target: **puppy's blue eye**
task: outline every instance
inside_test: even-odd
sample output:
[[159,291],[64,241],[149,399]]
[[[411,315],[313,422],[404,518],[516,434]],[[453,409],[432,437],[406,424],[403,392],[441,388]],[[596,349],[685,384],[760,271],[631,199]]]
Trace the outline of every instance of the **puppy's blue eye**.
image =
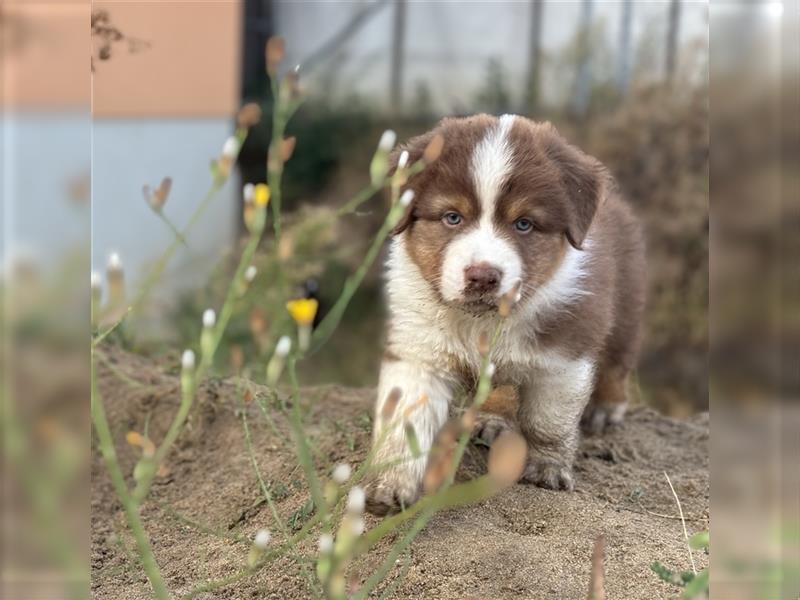
[[444,214],[443,220],[447,225],[451,226],[455,226],[459,225],[462,221],[462,216],[455,212],[451,211]]
[[514,226],[517,231],[521,233],[526,233],[530,231],[533,227],[532,221],[526,218],[520,218],[514,222]]

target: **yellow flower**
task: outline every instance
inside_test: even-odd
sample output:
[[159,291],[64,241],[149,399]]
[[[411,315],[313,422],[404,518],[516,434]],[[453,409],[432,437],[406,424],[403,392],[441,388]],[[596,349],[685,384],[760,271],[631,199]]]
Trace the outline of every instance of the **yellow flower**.
[[255,187],[253,198],[254,202],[257,206],[267,206],[269,202],[270,198],[270,191],[268,186],[263,183],[258,183]]
[[309,325],[312,324],[316,315],[318,307],[318,300],[311,298],[313,299],[297,299],[288,302],[286,306],[289,313],[299,326]]

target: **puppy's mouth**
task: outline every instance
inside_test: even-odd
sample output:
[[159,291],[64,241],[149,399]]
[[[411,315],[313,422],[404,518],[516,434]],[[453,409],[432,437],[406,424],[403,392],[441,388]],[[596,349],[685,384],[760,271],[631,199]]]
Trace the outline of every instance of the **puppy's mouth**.
[[498,310],[498,298],[490,294],[468,294],[460,301],[455,303],[458,308],[470,314],[479,315]]

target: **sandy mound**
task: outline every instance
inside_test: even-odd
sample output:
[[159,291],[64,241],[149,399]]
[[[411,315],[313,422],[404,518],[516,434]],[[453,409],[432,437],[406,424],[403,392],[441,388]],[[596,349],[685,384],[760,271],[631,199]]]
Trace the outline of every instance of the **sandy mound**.
[[[586,598],[592,545],[598,534],[606,537],[606,590],[609,598],[669,598],[677,590],[659,580],[648,567],[656,559],[673,568],[688,569],[688,558],[674,500],[662,472],[667,470],[682,502],[690,533],[708,528],[709,487],[707,414],[687,422],[668,419],[646,408],[635,408],[622,428],[603,437],[584,439],[576,469],[576,492],[566,494],[519,484],[483,504],[439,513],[412,545],[408,569],[395,597],[448,599],[477,598]],[[170,588],[178,595],[207,580],[228,576],[243,569],[249,545],[241,539],[266,526],[276,532],[247,451],[242,416],[246,416],[261,473],[276,499],[281,518],[299,529],[308,497],[290,442],[286,421],[275,403],[271,405],[272,429],[253,400],[243,406],[235,380],[214,380],[204,386],[188,427],[173,450],[142,511],[157,558]],[[179,384],[176,376],[143,359],[107,349],[99,370],[100,386],[125,473],[130,473],[137,455],[123,440],[127,430],[143,431],[146,425],[152,438],[160,441],[175,410]],[[95,599],[150,598],[149,586],[131,551],[135,547],[125,528],[124,515],[97,452],[93,462],[92,519],[92,591]],[[359,463],[368,452],[373,391],[327,387],[303,390],[302,400],[309,405],[307,422],[320,474],[337,462]],[[250,577],[201,598],[308,598],[310,593],[297,562],[284,557]],[[465,478],[485,468],[485,449],[471,445],[459,477]],[[363,581],[380,561],[390,539],[357,564],[353,578]],[[250,386],[257,397],[273,402],[262,388]],[[298,548],[298,554],[313,554],[312,542]],[[707,565],[707,557],[700,555],[698,567]],[[397,578],[402,564],[388,578]],[[367,527],[378,521],[370,516]]]

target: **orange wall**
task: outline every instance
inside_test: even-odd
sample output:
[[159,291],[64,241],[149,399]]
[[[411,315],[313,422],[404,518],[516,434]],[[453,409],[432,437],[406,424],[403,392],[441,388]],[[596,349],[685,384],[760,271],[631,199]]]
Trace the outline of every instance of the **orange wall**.
[[90,100],[89,38],[90,32],[90,5],[88,1],[80,3],[58,2],[24,2],[20,0],[4,0],[0,5],[2,16],[0,20],[0,79],[2,83],[2,104],[4,108],[44,108],[49,109],[72,108],[88,108]]
[[220,1],[195,0],[191,1],[121,2],[94,2],[95,9],[108,9],[113,24],[127,35],[145,41],[150,47],[136,53],[129,53],[124,44],[117,44],[109,61],[95,61],[93,109],[96,116],[197,116],[233,114],[239,105],[239,85],[242,7],[240,0]]
[[[241,1],[175,0],[95,1],[92,8],[108,10],[112,24],[126,35],[146,43],[145,49],[130,54],[126,40],[113,44],[110,61],[97,60],[97,40],[90,41],[90,4],[55,0],[34,3],[17,0],[4,0],[1,38],[15,40],[10,49],[4,41],[2,63],[3,104],[7,107],[75,108],[92,106],[94,115],[101,117],[219,116],[233,114],[238,107],[241,35]],[[94,75],[90,70],[89,55],[94,46]]]

